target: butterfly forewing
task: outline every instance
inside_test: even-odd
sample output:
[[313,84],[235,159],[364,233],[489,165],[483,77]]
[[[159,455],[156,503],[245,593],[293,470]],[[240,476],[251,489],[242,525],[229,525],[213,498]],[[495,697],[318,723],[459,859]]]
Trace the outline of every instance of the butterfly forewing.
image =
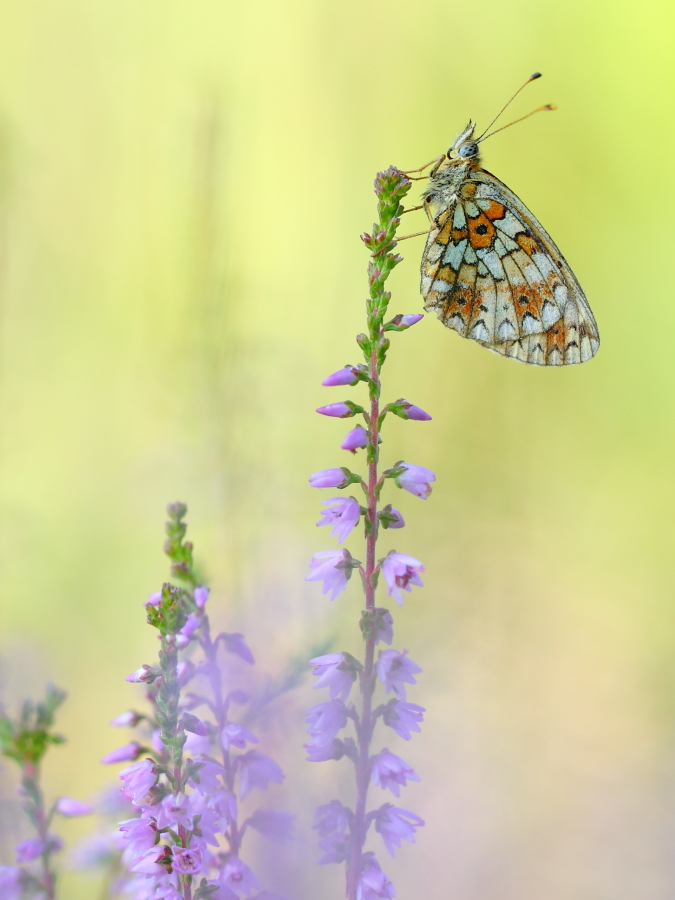
[[421,290],[427,310],[435,310],[444,324],[496,353],[533,365],[560,365],[584,362],[596,354],[599,344],[598,330],[584,293],[566,261],[548,234],[522,202],[500,180],[476,165],[461,183],[449,202],[442,202],[434,215],[421,266]]

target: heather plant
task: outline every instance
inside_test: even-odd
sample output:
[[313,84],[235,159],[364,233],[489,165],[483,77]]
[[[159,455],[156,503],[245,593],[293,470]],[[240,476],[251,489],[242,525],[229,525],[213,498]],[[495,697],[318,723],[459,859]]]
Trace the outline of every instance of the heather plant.
[[[345,588],[356,570],[363,586],[364,606],[359,624],[364,644],[361,660],[346,651],[325,654],[309,660],[317,677],[314,687],[329,690],[329,699],[311,708],[307,715],[308,732],[307,759],[313,762],[348,759],[356,773],[353,808],[337,798],[317,808],[314,823],[323,853],[320,863],[345,863],[347,900],[373,900],[395,896],[393,884],[382,870],[375,852],[364,850],[371,825],[393,857],[402,840],[414,842],[417,828],[425,824],[416,814],[388,802],[374,809],[367,808],[370,784],[399,796],[401,787],[420,778],[408,763],[385,747],[373,753],[373,735],[378,722],[407,741],[420,729],[424,708],[407,700],[407,685],[414,684],[421,668],[407,656],[407,650],[381,649],[375,654],[379,644],[391,645],[394,638],[394,619],[389,609],[375,604],[378,584],[382,582],[388,596],[401,606],[406,592],[421,584],[422,563],[410,555],[392,550],[378,559],[380,529],[402,529],[405,524],[402,514],[389,503],[381,504],[382,489],[393,484],[424,500],[429,496],[435,476],[429,469],[401,461],[381,471],[380,456],[383,425],[391,414],[405,420],[424,421],[431,418],[424,410],[402,398],[381,406],[381,372],[390,347],[390,334],[408,329],[422,318],[421,314],[397,315],[385,322],[391,295],[384,289],[387,278],[402,258],[394,252],[403,199],[411,187],[410,179],[392,167],[375,178],[379,220],[362,239],[372,255],[368,267],[367,332],[356,336],[365,363],[345,366],[322,381],[324,386],[368,386],[368,403],[362,406],[348,399],[321,407],[316,412],[331,417],[363,419],[346,435],[341,448],[354,453],[365,448],[367,473],[363,476],[343,466],[322,470],[309,477],[312,487],[344,490],[353,485],[363,496],[333,497],[324,501],[319,526],[330,526],[332,535],[342,544],[361,521],[365,540],[365,562],[355,558],[347,549],[326,550],[314,554],[306,580],[323,582],[322,592],[334,600]],[[384,702],[374,706],[378,682],[385,695]],[[349,725],[355,736],[337,737]],[[348,699],[356,689],[358,696],[356,703]]]
[[[240,689],[227,690],[219,657],[224,650],[253,666],[254,656],[241,633],[221,633],[213,637],[206,609],[210,589],[199,582],[194,568],[192,543],[184,540],[186,506],[177,502],[169,506],[165,550],[172,563],[171,574],[180,584],[167,583],[146,601],[147,622],[157,629],[160,645],[158,664],[145,664],[126,678],[129,682],[146,684],[150,713],[130,711],[114,719],[112,725],[145,727],[149,740],[134,740],[105,756],[103,763],[130,762],[119,774],[123,793],[131,802],[134,815],[119,824],[122,862],[128,873],[124,891],[135,900],[236,900],[241,897],[272,900],[273,895],[261,890],[257,876],[241,857],[242,842],[250,828],[273,840],[284,841],[291,838],[293,815],[271,808],[258,809],[242,820],[238,808],[249,793],[283,781],[283,771],[273,759],[256,749],[259,739],[232,710],[249,708],[250,718],[260,717],[274,692],[252,704],[249,696]],[[291,686],[292,676],[279,690]]]
[[55,816],[74,817],[92,813],[91,807],[71,797],[59,797],[48,807],[41,786],[41,764],[50,746],[64,743],[65,738],[53,731],[56,711],[65,699],[65,693],[54,686],[49,686],[44,700],[36,702],[28,700],[24,702],[18,715],[13,717],[0,707],[0,753],[19,765],[21,781],[19,789],[22,807],[34,830],[34,835],[20,842],[15,848],[17,865],[0,865],[0,897],[4,900],[16,900],[33,897],[54,900],[57,896],[57,874],[54,857],[63,849],[63,840],[51,829]]

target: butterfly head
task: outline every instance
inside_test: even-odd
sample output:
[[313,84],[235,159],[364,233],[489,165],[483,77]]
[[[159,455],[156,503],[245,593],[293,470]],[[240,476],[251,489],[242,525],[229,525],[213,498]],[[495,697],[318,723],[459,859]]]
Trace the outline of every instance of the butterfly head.
[[463,160],[474,160],[478,158],[479,152],[478,142],[474,141],[473,137],[475,129],[475,124],[471,120],[468,124],[457,137],[447,152],[447,157],[450,161]]

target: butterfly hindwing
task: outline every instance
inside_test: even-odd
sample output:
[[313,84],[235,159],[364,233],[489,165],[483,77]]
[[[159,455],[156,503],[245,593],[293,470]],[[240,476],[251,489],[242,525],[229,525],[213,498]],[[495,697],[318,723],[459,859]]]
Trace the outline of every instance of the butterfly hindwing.
[[457,192],[451,205],[438,211],[428,237],[422,262],[422,292],[427,310],[434,309],[446,326],[504,356],[535,365],[563,365],[586,361],[594,355],[599,345],[597,327],[584,293],[566,261],[546,231],[515,194],[489,172],[477,167]]

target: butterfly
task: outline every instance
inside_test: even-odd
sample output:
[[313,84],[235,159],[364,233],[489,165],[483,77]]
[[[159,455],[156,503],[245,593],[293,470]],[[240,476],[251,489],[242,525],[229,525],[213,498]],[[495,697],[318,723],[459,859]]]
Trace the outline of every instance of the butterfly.
[[[505,184],[481,166],[479,146],[498,116],[478,139],[474,139],[475,125],[469,121],[445,155],[435,160],[422,200],[431,224],[421,263],[421,291],[427,311],[435,310],[443,324],[496,353],[531,365],[558,366],[589,361],[599,349],[599,330],[582,288],[556,244],[527,207]],[[515,95],[530,81],[541,76],[535,72]]]

